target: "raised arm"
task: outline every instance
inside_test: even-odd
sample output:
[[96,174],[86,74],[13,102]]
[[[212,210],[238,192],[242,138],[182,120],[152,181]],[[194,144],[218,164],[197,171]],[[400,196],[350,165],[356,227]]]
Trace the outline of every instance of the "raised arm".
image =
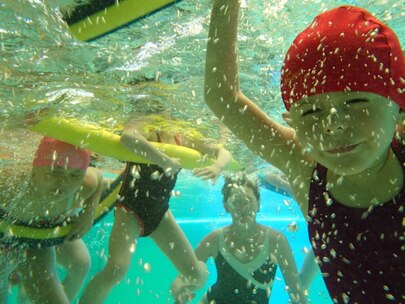
[[278,232],[272,232],[273,235],[270,239],[270,248],[275,246],[274,254],[278,262],[286,284],[288,286],[290,298],[293,303],[307,303],[307,301],[305,293],[299,278],[299,276],[296,264],[291,248],[287,239],[282,233]]
[[291,128],[284,127],[272,120],[240,91],[237,50],[237,32],[240,4],[238,0],[213,0],[212,10],[207,48],[205,74],[205,101],[218,118],[237,136],[243,140],[247,146],[263,158],[283,170],[286,166],[291,150],[295,147],[294,132]]

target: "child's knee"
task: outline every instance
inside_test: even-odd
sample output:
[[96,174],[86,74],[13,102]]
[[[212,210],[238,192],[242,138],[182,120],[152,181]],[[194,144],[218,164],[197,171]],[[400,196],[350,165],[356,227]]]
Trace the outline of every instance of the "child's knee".
[[109,261],[106,267],[103,271],[108,280],[109,281],[114,284],[118,284],[126,275],[129,269],[130,264],[122,261]]
[[68,264],[68,269],[77,273],[79,273],[83,275],[84,276],[89,272],[91,264],[91,258],[88,252],[83,252],[80,254],[76,255],[69,265]]
[[81,259],[79,260],[74,264],[72,268],[74,268],[78,273],[80,272],[84,277],[89,272],[91,264],[90,258],[86,258],[88,259]]

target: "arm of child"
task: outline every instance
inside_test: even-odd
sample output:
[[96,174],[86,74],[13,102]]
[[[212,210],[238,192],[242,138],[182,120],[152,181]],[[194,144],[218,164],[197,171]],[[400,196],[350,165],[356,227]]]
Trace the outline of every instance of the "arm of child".
[[248,147],[260,156],[285,172],[294,153],[299,152],[293,129],[281,125],[272,120],[240,91],[237,51],[237,31],[240,5],[239,0],[213,0],[213,3],[207,48],[205,72],[205,101],[211,109],[233,133],[243,140]]
[[132,152],[141,156],[160,166],[165,172],[165,174],[169,176],[174,174],[180,170],[181,166],[179,160],[170,157],[156,149],[153,145],[149,143],[147,139],[139,133],[135,125],[129,125],[125,127],[125,128],[120,140],[123,145],[132,151]]
[[216,258],[217,255],[219,250],[218,235],[218,230],[216,230],[210,233],[201,240],[199,244],[195,250],[196,258],[200,261],[206,262],[210,257]]
[[211,165],[200,168],[197,168],[193,170],[194,175],[204,180],[212,179],[215,183],[216,180],[225,169],[232,160],[232,154],[227,150],[220,145],[218,145],[207,143],[201,140],[191,141],[185,140],[184,145],[199,151],[204,155],[206,155],[215,159],[215,162]]
[[282,233],[278,232],[274,232],[274,236],[270,238],[270,246],[276,246],[275,248],[274,254],[278,262],[287,287],[288,285],[288,290],[290,298],[293,303],[307,303],[305,292],[299,279],[299,275],[294,257],[292,253],[292,250],[287,239]]
[[299,274],[300,280],[305,290],[309,290],[310,286],[318,273],[320,273],[320,269],[318,264],[316,261],[316,257],[311,247],[304,260]]
[[[206,236],[199,244],[195,251],[196,256],[199,261],[205,264],[209,257],[213,257],[215,258],[219,250],[218,245],[218,231],[216,230]],[[179,275],[173,282],[171,285],[171,291],[175,299],[176,299],[175,304],[182,304],[190,302],[194,298],[195,294],[191,292],[187,289],[188,282],[183,277]],[[201,303],[205,303],[203,299]]]
[[80,199],[83,199],[83,211],[79,215],[75,221],[72,229],[68,235],[66,236],[66,240],[72,240],[81,238],[92,227],[94,220],[95,211],[100,201],[101,195],[103,191],[103,179],[101,171],[98,169],[93,167],[89,167],[86,172],[82,185],[82,189],[79,194]]

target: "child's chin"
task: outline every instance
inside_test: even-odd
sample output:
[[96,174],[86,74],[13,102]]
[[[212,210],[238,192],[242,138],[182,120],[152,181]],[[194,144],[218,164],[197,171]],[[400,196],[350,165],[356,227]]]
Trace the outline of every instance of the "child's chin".
[[238,220],[238,223],[240,226],[248,228],[249,227],[252,225],[253,225],[254,222],[250,219],[240,219],[242,220]]

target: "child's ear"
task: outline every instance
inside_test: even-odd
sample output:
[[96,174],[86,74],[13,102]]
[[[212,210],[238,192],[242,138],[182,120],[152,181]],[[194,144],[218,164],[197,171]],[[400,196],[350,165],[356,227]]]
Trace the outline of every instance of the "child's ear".
[[402,138],[404,138],[405,136],[405,112],[401,110],[400,110],[399,114],[397,118],[396,125],[396,131],[398,135]]
[[405,111],[401,110],[400,109],[399,115],[397,120],[397,124],[405,124]]
[[291,116],[289,112],[283,112],[282,115],[282,117],[287,124],[291,127],[295,127],[293,125],[293,122]]

